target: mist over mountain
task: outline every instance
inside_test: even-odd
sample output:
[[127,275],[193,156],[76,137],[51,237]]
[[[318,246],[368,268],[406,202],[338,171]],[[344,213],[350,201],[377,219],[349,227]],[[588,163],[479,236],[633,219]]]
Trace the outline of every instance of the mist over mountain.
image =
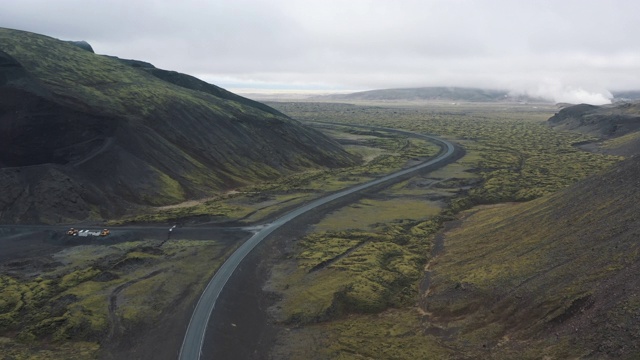
[[612,94],[614,98],[614,101],[633,101],[640,100],[640,90],[631,90],[627,91],[612,91]]

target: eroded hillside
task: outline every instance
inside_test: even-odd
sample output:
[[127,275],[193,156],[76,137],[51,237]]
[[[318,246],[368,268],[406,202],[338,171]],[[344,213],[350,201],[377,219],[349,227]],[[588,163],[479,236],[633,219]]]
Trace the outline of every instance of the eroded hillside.
[[119,215],[139,206],[171,204],[309,168],[330,168],[353,164],[355,159],[329,138],[270,108],[182,74],[134,66],[115,58],[95,54],[70,43],[31,33],[0,28],[0,222],[58,222],[99,219]]
[[432,264],[432,283],[421,305],[429,314],[434,327],[446,332],[459,352],[473,356],[488,351],[496,358],[572,358],[576,357],[599,358],[637,358],[640,354],[638,343],[640,324],[640,284],[637,274],[640,269],[640,246],[637,241],[640,230],[638,180],[640,173],[640,160],[636,156],[621,163],[602,175],[592,177],[556,194],[519,205],[507,205],[469,211],[460,225],[446,234],[444,252]]

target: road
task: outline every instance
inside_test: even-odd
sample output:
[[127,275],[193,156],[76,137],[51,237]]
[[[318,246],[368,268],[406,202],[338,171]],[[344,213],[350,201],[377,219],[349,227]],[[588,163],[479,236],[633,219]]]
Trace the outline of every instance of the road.
[[[430,141],[441,147],[441,151],[436,157],[417,165],[385,176],[372,181],[349,188],[310,202],[284,215],[260,229],[231,255],[215,274],[206,287],[196,305],[187,329],[179,355],[179,360],[199,360],[201,355],[206,329],[217,300],[225,285],[241,262],[259,243],[280,227],[295,218],[311,210],[340,198],[362,191],[369,188],[396,180],[402,176],[412,174],[432,165],[443,163],[454,154],[455,146],[447,141],[433,136],[418,134],[406,131],[378,127],[356,126],[377,130],[391,131],[412,137],[422,138]],[[346,124],[333,124],[346,126]]]

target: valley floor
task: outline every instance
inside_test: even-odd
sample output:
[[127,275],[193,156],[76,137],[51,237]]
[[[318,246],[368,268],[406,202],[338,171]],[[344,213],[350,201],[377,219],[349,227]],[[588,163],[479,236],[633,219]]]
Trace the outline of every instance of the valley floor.
[[[554,110],[512,105],[452,106],[281,103],[271,105],[295,118],[393,127],[444,136],[461,144],[467,151],[461,160],[433,173],[417,176],[377,192],[369,192],[356,199],[301,216],[249,256],[232,279],[219,301],[222,316],[209,325],[204,352],[208,357],[257,359],[462,358],[508,358],[518,353],[531,357],[595,356],[569,336],[572,314],[588,312],[604,292],[584,290],[590,282],[552,281],[560,287],[545,292],[544,266],[563,268],[541,254],[529,236],[544,230],[526,212],[549,208],[558,191],[617,162],[618,158],[584,152],[573,145],[591,139],[578,134],[554,131],[542,123]],[[237,227],[261,223],[306,201],[411,164],[434,153],[433,145],[374,131],[334,127],[321,129],[364,160],[362,166],[336,171],[311,171],[229,193],[187,206],[166,208],[128,219],[116,219],[113,223],[160,222],[165,230],[115,231],[109,242],[76,243],[57,231],[0,229],[2,243],[13,255],[0,260],[3,300],[0,304],[0,350],[17,358],[106,358],[175,359],[192,307],[209,278],[229,253],[249,235]],[[627,348],[621,352],[610,335],[628,331],[633,338],[635,322],[612,323],[601,313],[588,321],[622,330],[601,331],[604,354],[626,356],[633,353]],[[557,335],[522,342],[530,333],[518,327],[532,319],[541,319],[530,331],[547,331],[546,323],[556,321]],[[630,258],[620,257],[615,264],[602,262],[590,276],[595,281],[620,269]],[[531,228],[519,226],[496,242],[490,240],[519,216],[531,220]],[[632,296],[610,308],[612,314],[637,316]],[[183,226],[167,241],[166,228],[177,222]],[[209,235],[215,224],[228,228]],[[480,210],[477,205],[509,203]],[[587,257],[574,264],[589,264]],[[623,290],[603,285],[603,290]]]

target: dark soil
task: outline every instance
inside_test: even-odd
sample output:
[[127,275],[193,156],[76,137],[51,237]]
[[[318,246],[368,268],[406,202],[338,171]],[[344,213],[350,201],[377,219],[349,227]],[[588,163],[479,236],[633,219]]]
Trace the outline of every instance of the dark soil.
[[[355,164],[357,159],[328,137],[287,117],[269,106],[241,97],[187,75],[158,69],[144,62],[128,61],[125,67],[120,60],[84,51],[56,39],[16,30],[0,29],[0,42],[4,45],[0,55],[0,221],[4,223],[39,224],[71,223],[99,217],[106,219],[133,213],[136,207],[166,205],[208,196],[212,193],[279,177],[298,170],[342,167]],[[241,179],[229,174],[243,174]],[[125,95],[139,92],[141,96]]]
[[[503,329],[498,335],[484,334],[478,336],[476,343],[468,341],[459,343],[464,350],[475,351],[485,342],[493,347],[497,358],[513,358],[521,346],[526,346],[528,351],[542,351],[541,344],[555,344],[568,354],[585,354],[586,358],[603,359],[612,358],[639,359],[640,313],[638,302],[640,295],[640,263],[638,239],[640,232],[639,192],[640,158],[633,157],[618,164],[603,174],[589,178],[553,195],[529,208],[524,205],[515,205],[510,216],[492,226],[462,222],[461,227],[471,227],[463,242],[453,234],[446,234],[445,249],[434,268],[430,278],[431,292],[421,305],[432,314],[431,320],[443,328],[455,323],[460,329],[460,334],[494,326]],[[460,277],[456,272],[472,273],[493,262],[513,264],[520,274],[512,276],[497,276],[494,284],[456,282]],[[458,251],[462,247],[484,250],[482,257]],[[537,264],[526,271],[518,265],[527,262]],[[456,267],[445,267],[443,263],[456,264]],[[497,346],[506,337],[511,341]],[[491,244],[481,239],[493,239]],[[519,206],[528,210],[518,212]],[[544,236],[536,237],[542,231]]]
[[[327,214],[367,196],[372,196],[392,184],[388,183],[365,190],[360,193],[350,195],[315,209],[296,218],[277,230],[250,254],[232,276],[218,300],[212,314],[204,343],[203,359],[269,359],[269,355],[277,335],[284,327],[274,322],[268,315],[267,309],[277,301],[276,295],[262,291],[264,284],[269,277],[269,270],[276,263],[285,259],[293,242],[305,235],[312,225],[317,223]],[[464,155],[464,150],[457,147],[455,153],[446,163],[453,162]],[[406,180],[414,174],[397,178],[394,183]],[[420,171],[424,173],[431,171],[431,166]]]
[[[30,277],[61,265],[53,260],[52,255],[62,250],[81,245],[112,245],[117,243],[148,239],[166,240],[169,225],[161,227],[143,226],[111,229],[111,235],[104,237],[76,237],[66,235],[67,227],[2,225],[0,231],[0,272],[19,277]],[[190,319],[193,302],[199,298],[192,286],[186,286],[182,294],[162,313],[160,321],[141,328],[129,329],[115,321],[116,329],[99,340],[102,346],[100,357],[106,359],[175,359],[180,348],[186,327]],[[174,231],[174,237],[187,238],[197,240],[214,240],[225,241],[230,247],[250,236],[247,232],[231,228],[196,227],[186,228],[177,227]],[[117,264],[107,258],[96,266],[105,270],[93,281],[111,281],[119,276],[107,270],[120,266],[136,268],[145,264]],[[66,311],[66,305],[75,301],[73,296],[64,296],[56,300],[54,307],[59,312]],[[111,296],[112,308],[119,292],[140,279],[125,283],[116,289]],[[152,247],[142,247],[140,251],[157,255],[160,250]],[[157,275],[153,272],[146,276]]]
[[284,328],[274,322],[267,314],[267,309],[277,301],[276,295],[265,292],[261,289],[269,276],[269,269],[276,263],[286,257],[292,242],[304,235],[312,224],[319,222],[327,212],[337,209],[354,200],[350,199],[327,205],[298,217],[279,229],[246,258],[227,284],[217,303],[211,318],[203,350],[203,359],[269,359],[269,354],[278,332]]
[[[359,194],[353,194],[304,214],[279,229],[247,258],[236,271],[216,304],[205,339],[204,358],[237,359],[267,359],[280,327],[268,317],[267,309],[277,301],[274,294],[265,293],[262,289],[272,266],[286,257],[289,248],[294,240],[304,235],[310,225],[319,222],[326,213],[340,208],[364,196],[369,196],[392,184],[387,183],[367,190]],[[179,352],[186,327],[189,322],[192,310],[200,295],[193,297],[193,287],[188,287],[180,298],[166,309],[157,323],[134,329],[123,329],[122,333],[107,334],[102,341],[101,359],[175,359]],[[16,266],[34,266],[40,263],[33,258],[48,259],[50,255],[67,247],[85,244],[106,244],[152,238],[166,241],[168,228],[172,226],[168,223],[165,227],[145,226],[131,226],[111,229],[111,235],[105,238],[80,238],[65,235],[67,227],[16,225],[0,226],[0,246],[9,250],[0,254],[6,259],[27,259],[25,263],[17,263]],[[247,238],[248,234],[235,228],[218,228],[203,226],[179,227],[174,232],[190,239],[220,239],[233,243]],[[454,161],[464,154],[459,150],[449,161]],[[397,178],[397,182],[406,180],[407,176]],[[429,172],[431,168],[425,168],[421,172]]]
[[227,284],[217,302],[210,321],[203,350],[203,359],[269,359],[270,352],[279,331],[284,330],[284,325],[275,323],[268,315],[267,309],[278,300],[275,294],[263,291],[264,282],[269,278],[269,270],[278,262],[286,258],[294,241],[304,236],[311,226],[319,222],[326,214],[336,210],[365,196],[371,196],[391,184],[386,184],[360,193],[351,195],[302,215],[277,230],[261,244],[246,258]]

